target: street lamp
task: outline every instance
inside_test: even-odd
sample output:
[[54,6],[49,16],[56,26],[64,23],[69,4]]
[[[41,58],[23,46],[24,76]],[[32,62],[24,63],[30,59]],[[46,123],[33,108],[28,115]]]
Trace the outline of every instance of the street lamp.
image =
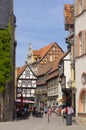
[[72,82],[69,78],[69,81],[67,82],[69,89],[69,93],[68,91],[69,95],[69,103],[71,106],[72,102]]
[[67,83],[69,88],[73,87],[72,86],[72,82],[69,78],[69,81]]

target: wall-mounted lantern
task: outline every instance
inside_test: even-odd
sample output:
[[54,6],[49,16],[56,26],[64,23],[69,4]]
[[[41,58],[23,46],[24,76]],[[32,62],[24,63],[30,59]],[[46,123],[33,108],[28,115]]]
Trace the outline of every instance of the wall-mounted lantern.
[[69,88],[72,88],[72,82],[69,78],[69,81],[67,83]]

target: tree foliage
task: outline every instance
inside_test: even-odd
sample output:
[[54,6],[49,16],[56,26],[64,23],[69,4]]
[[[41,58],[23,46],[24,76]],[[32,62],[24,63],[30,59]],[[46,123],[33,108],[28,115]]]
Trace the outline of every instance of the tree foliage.
[[0,30],[0,91],[2,92],[4,90],[6,82],[9,82],[11,78],[12,65],[11,52],[11,48],[12,44],[11,46],[12,43],[11,38],[10,29],[6,29],[4,30]]

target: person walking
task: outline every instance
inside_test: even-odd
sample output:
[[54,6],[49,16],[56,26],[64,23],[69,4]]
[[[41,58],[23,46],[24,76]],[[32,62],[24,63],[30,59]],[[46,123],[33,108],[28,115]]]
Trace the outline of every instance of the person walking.
[[52,113],[52,109],[53,108],[49,107],[48,112],[49,115],[53,114]]
[[72,116],[74,112],[73,107],[71,106],[69,106],[67,107],[68,111],[66,119],[66,124],[68,125],[72,125]]
[[48,112],[48,107],[46,105],[44,108],[44,113],[46,117]]

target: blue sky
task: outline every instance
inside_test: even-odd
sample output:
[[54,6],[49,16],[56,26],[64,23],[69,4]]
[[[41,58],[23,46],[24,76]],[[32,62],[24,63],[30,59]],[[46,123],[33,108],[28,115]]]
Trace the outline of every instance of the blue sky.
[[73,0],[14,0],[14,12],[16,16],[17,22],[16,20],[16,25],[17,25],[15,34],[17,42],[16,55],[16,66],[22,66],[24,65],[27,58],[27,56],[29,44],[30,43],[32,44],[32,48],[35,50],[39,49],[47,45],[52,42],[57,42],[61,48],[65,51],[66,51],[66,47],[65,38],[68,34],[68,33],[69,32],[65,31],[64,24],[64,4],[72,4],[73,2]]

